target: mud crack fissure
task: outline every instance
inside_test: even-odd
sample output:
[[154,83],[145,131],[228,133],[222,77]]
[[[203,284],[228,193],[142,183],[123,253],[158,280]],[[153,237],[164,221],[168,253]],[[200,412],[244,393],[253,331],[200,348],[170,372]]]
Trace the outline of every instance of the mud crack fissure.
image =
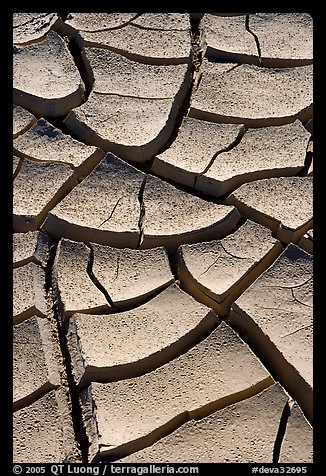
[[83,422],[82,411],[79,400],[79,392],[77,388],[73,377],[71,356],[69,351],[67,339],[67,323],[59,318],[62,314],[62,304],[58,290],[53,284],[53,269],[59,240],[52,238],[52,243],[50,248],[49,257],[45,269],[45,288],[46,294],[52,304],[52,308],[56,325],[61,353],[65,372],[61,379],[61,385],[66,388],[66,395],[70,402],[71,418],[73,428],[76,442],[81,455],[83,464],[88,462],[88,449],[90,445],[87,435],[85,426]]
[[114,308],[115,306],[112,299],[109,294],[108,292],[93,273],[94,255],[94,250],[91,244],[89,243],[85,243],[86,245],[89,249],[90,250],[89,257],[86,270],[89,277],[94,284],[104,296],[106,299],[109,305]]
[[256,44],[258,56],[259,62],[261,66],[262,61],[261,54],[261,49],[259,39],[257,35],[251,30],[250,29],[249,22],[250,24],[250,15],[246,15],[245,23],[245,27],[248,32],[253,36]]

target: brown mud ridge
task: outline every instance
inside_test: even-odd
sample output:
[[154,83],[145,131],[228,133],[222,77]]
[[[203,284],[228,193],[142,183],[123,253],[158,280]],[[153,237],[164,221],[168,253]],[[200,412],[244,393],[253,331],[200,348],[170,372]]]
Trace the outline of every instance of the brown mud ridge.
[[313,264],[312,161],[312,18],[306,13],[220,14],[152,13],[20,13],[14,14],[14,107],[13,111],[14,239],[14,462],[264,462],[299,463],[312,461],[312,285]]

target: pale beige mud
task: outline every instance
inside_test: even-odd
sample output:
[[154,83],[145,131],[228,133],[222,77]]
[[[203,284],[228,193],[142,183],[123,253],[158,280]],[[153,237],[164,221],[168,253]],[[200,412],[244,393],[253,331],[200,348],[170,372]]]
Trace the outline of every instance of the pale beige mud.
[[37,230],[41,225],[49,212],[77,183],[74,172],[69,165],[47,162],[38,162],[26,159],[22,159],[20,168],[14,180],[13,189],[13,226],[15,232],[25,232]]
[[43,161],[70,165],[73,170],[76,170],[76,177],[80,180],[86,176],[100,161],[104,156],[104,152],[93,146],[89,146],[70,137],[41,117],[28,131],[16,138],[13,142],[14,152],[21,157],[37,161]]
[[92,381],[109,382],[135,377],[151,371],[180,355],[188,350],[217,326],[219,321],[213,311],[197,302],[173,284],[147,303],[130,311],[108,315],[98,315],[76,314],[70,319],[68,336],[70,352],[73,359],[73,371],[76,383],[81,387],[89,385]]
[[84,85],[74,62],[63,39],[55,31],[50,31],[43,41],[27,46],[18,47],[14,46],[13,53],[13,78],[14,92],[13,99],[15,104],[24,107],[36,114],[47,116],[61,116],[68,113],[70,109],[81,104],[84,92]]
[[42,317],[46,317],[47,310],[44,285],[45,281],[45,274],[43,269],[41,266],[34,263],[29,263],[25,265],[14,269],[13,272],[13,323],[18,324],[24,320],[35,315]]
[[246,339],[258,355],[266,362],[273,373],[295,400],[300,404],[308,419],[312,422],[312,381],[313,377],[312,354],[312,303],[313,257],[291,243],[280,256],[237,300],[232,306],[229,318],[231,325],[246,335]]
[[313,54],[313,18],[307,13],[258,13],[249,17],[249,25],[250,31],[258,38],[262,66],[273,67],[286,67],[307,65],[312,64]]
[[312,177],[282,177],[278,178],[262,179],[245,184],[235,191],[227,198],[226,203],[230,205],[234,205],[239,211],[243,217],[253,220],[271,229],[280,241],[289,242],[296,242],[312,227],[313,213],[313,184]]
[[14,410],[17,410],[31,403],[52,389],[58,387],[60,383],[59,372],[56,363],[49,320],[34,316],[13,327],[13,392]]
[[282,126],[273,126],[247,130],[237,145],[229,150],[219,154],[205,173],[199,176],[195,186],[199,190],[213,196],[218,197],[228,194],[245,183],[259,179],[283,176],[294,176],[304,170],[308,143],[310,135],[298,120],[291,124]]
[[209,166],[216,154],[226,149],[232,145],[243,130],[243,126],[231,124],[218,124],[206,121],[199,120],[189,117],[185,117],[179,129],[177,137],[170,147],[160,154],[155,157],[151,170],[151,172],[160,176],[191,187],[194,187],[198,176],[202,174]]
[[205,14],[202,19],[200,25],[202,32],[204,43],[205,57],[213,61],[218,61],[225,60],[229,62],[240,63],[249,63],[259,65],[259,60],[257,46],[254,38],[246,28],[246,15],[226,17],[209,14]]
[[218,314],[227,315],[230,305],[265,269],[269,267],[272,263],[283,250],[281,243],[273,238],[269,230],[249,220],[231,235],[219,241],[215,240],[191,245],[182,245],[178,250],[178,275],[184,289],[200,301],[213,308]]
[[[272,463],[274,445],[282,412],[287,400],[287,396],[280,385],[275,384],[259,394],[230,405],[202,419],[189,421],[172,433],[150,447],[122,459],[118,463],[138,463],[164,461],[170,463]],[[312,446],[312,442],[308,440],[305,444],[301,444],[302,455],[291,459],[292,462],[311,462],[310,453]]]
[[190,107],[189,115],[199,119],[231,123],[243,123],[250,127],[261,127],[273,125],[282,125],[293,122],[297,119],[305,121],[311,118],[313,97],[312,98],[313,70],[312,65],[292,68],[263,68],[253,65],[244,64],[238,65],[233,63],[223,64],[210,62],[204,59],[202,66],[203,75],[199,87]]
[[13,138],[15,138],[22,134],[32,126],[36,121],[36,117],[28,111],[25,109],[19,106],[14,106],[13,111]]
[[153,176],[149,175],[146,182],[143,197],[143,203],[145,211],[143,221],[143,237],[142,248],[164,245],[169,250],[175,250],[181,243],[192,243],[200,241],[223,237],[234,230],[240,218],[239,214],[235,208],[206,201],[181,190]]
[[37,231],[32,232],[22,233],[13,233],[13,264],[14,268],[33,262],[37,264],[41,264],[44,268],[46,266],[49,256],[50,246],[49,237],[42,233]]
[[[96,415],[101,453],[116,459],[153,443],[189,419],[202,417],[242,397],[254,394],[271,384],[272,380],[260,363],[236,334],[226,324],[222,323],[208,337],[183,355],[149,373],[139,377],[105,384],[92,382],[91,391],[97,409]],[[85,423],[91,425],[91,421]]]
[[144,178],[144,174],[112,154],[108,154],[85,179],[60,202],[49,214],[43,226],[44,230],[56,236],[60,236],[77,241],[89,241],[121,248],[128,247],[136,247],[139,240],[139,228],[140,206],[138,195]]
[[47,34],[52,26],[59,18],[57,13],[13,13],[13,43],[17,45],[24,45],[39,41]]

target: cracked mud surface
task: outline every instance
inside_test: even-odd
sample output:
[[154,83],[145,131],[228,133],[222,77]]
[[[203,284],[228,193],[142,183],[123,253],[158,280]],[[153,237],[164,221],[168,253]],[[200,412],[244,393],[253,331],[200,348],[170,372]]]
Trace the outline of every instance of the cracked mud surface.
[[189,14],[185,13],[15,13],[13,21],[14,90],[13,123],[13,269],[13,352],[14,462],[208,462],[307,463],[313,460],[312,302],[313,258],[312,18],[306,13]]

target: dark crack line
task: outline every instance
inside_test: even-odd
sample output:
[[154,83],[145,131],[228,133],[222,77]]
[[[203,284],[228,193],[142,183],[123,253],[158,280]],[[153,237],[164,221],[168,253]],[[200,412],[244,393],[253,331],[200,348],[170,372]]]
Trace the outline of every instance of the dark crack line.
[[148,174],[146,174],[141,185],[138,195],[138,199],[140,206],[140,214],[138,223],[139,233],[139,238],[138,243],[136,248],[139,249],[143,241],[144,237],[145,215],[145,211],[144,194],[147,181],[148,177]]
[[80,451],[83,463],[88,463],[88,449],[90,445],[85,427],[83,422],[82,409],[79,400],[79,392],[77,388],[73,377],[71,356],[69,351],[66,333],[65,322],[61,323],[60,315],[63,313],[63,307],[59,291],[53,284],[53,268],[59,240],[52,238],[52,244],[50,248],[49,257],[46,265],[45,282],[46,295],[50,297],[53,304],[52,307],[57,329],[61,353],[65,370],[65,374],[67,389],[67,395],[70,400],[71,406],[71,418],[76,442]]
[[280,337],[284,338],[292,335],[293,335],[298,332],[303,331],[301,330],[305,330],[312,327],[313,325],[314,324],[310,324],[299,328],[294,331],[288,333]]
[[115,281],[117,279],[119,274],[120,258],[120,253],[117,257],[116,268],[115,279],[114,277]]
[[291,289],[291,293],[294,300],[296,302],[301,305],[311,308],[312,308],[314,307],[301,301],[296,297],[294,293],[294,289],[292,287]]
[[274,285],[262,285],[262,287],[269,288],[275,288],[288,289],[292,290],[293,289],[300,288],[300,287],[305,285],[309,283],[313,278],[313,276],[309,276],[309,278],[305,281],[304,282],[297,285],[290,286]]
[[[15,180],[15,179],[19,173],[23,164],[24,159],[21,157],[18,158],[20,159],[15,170],[13,174],[13,180]],[[17,155],[18,157],[18,154]]]
[[117,201],[112,210],[110,214],[107,219],[106,219],[97,227],[99,228],[107,222],[112,218],[113,214],[119,203],[123,198],[124,197],[120,197]]
[[119,93],[109,92],[105,92],[97,91],[95,87],[94,91],[96,94],[104,96],[116,96],[124,98],[128,98],[140,100],[160,101],[169,100],[173,100],[174,98],[173,96],[163,97],[157,97],[139,96],[131,95]]
[[222,248],[225,252],[225,253],[234,258],[237,259],[247,260],[249,258],[245,257],[242,257],[234,255],[228,251],[227,250],[223,244],[222,240],[221,239],[220,244]]
[[211,265],[209,265],[209,267],[203,272],[198,276],[201,276],[208,272],[218,261],[220,257],[217,257]]
[[197,180],[197,177],[206,174],[215,162],[216,159],[220,154],[228,152],[237,146],[241,141],[248,128],[244,125],[243,124],[237,136],[233,142],[226,147],[216,152],[213,156],[208,164],[205,168],[196,178]]
[[276,437],[274,444],[272,462],[274,464],[279,462],[280,453],[286,430],[288,419],[291,414],[291,406],[289,400],[288,400],[285,405],[281,415],[278,431]]
[[258,36],[251,30],[250,29],[249,23],[250,19],[250,15],[246,15],[245,23],[245,27],[248,32],[253,36],[256,44],[258,56],[259,61],[260,65],[262,65],[261,50],[261,49]]
[[111,308],[115,308],[113,301],[105,287],[103,286],[94,274],[93,272],[94,256],[94,251],[92,245],[89,243],[85,243],[88,247],[90,251],[86,270],[88,275],[93,283],[104,296],[109,304]]
[[[80,34],[85,33],[99,33],[112,31],[121,29],[126,26],[133,23],[130,23],[133,21],[141,15],[142,14],[137,13],[136,15],[129,20],[117,26],[113,27],[109,27],[93,30],[81,30],[83,29],[78,30]],[[135,26],[139,26],[137,25],[132,25]]]

